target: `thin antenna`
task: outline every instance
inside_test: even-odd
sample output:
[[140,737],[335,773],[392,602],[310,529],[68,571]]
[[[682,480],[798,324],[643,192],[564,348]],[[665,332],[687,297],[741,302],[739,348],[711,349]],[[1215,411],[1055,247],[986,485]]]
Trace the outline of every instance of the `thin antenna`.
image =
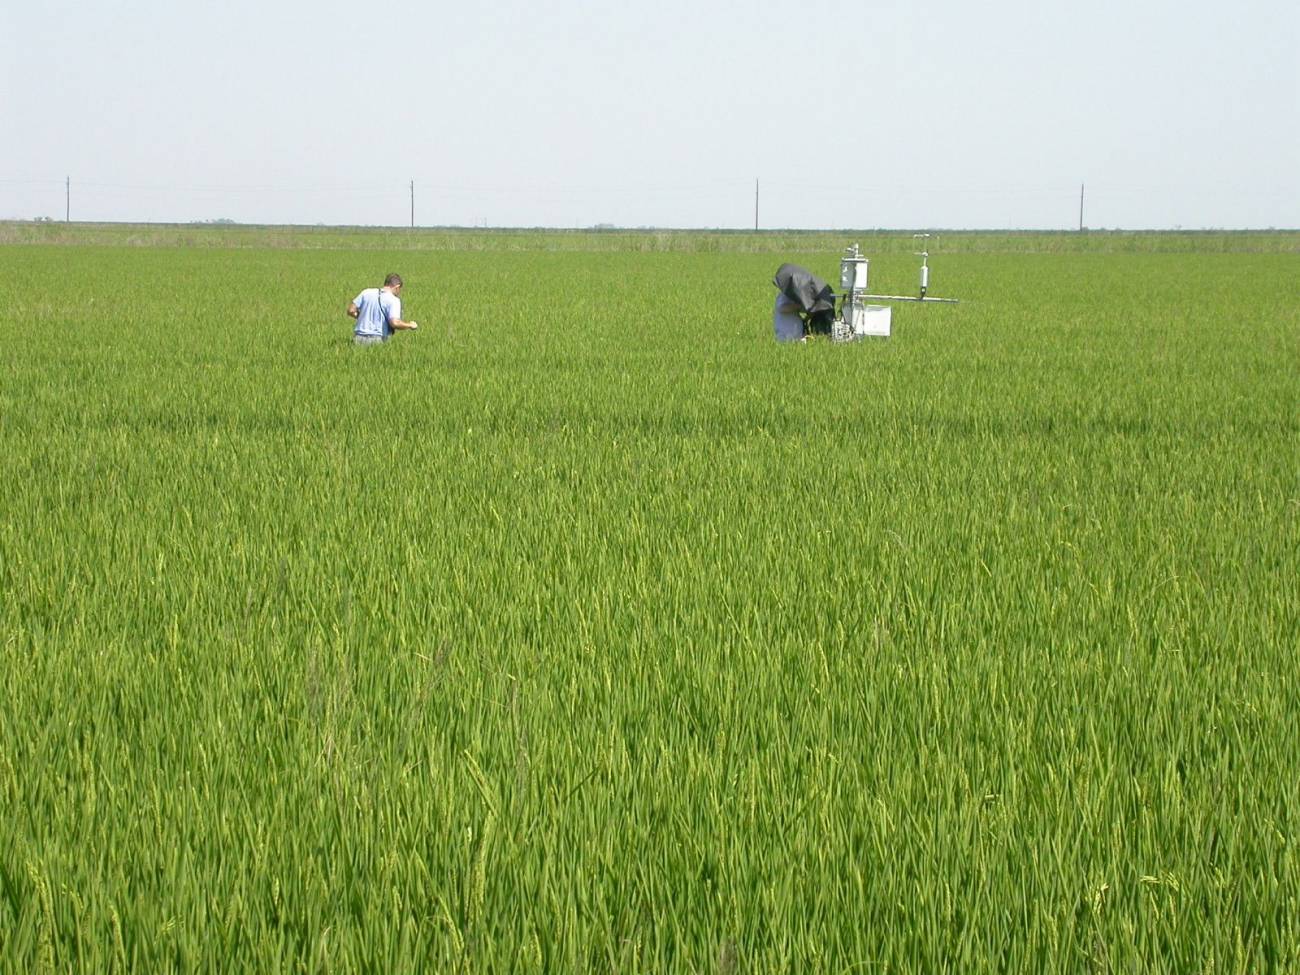
[[1079,232],[1082,232],[1084,228],[1084,184],[1081,182],[1080,195],[1079,220]]

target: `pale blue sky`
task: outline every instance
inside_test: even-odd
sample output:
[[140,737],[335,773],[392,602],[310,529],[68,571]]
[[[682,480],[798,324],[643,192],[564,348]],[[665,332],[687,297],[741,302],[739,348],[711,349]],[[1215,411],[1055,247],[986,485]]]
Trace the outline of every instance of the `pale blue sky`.
[[64,175],[71,175],[74,220],[407,224],[412,179],[420,225],[753,227],[755,178],[759,178],[762,227],[1071,228],[1077,226],[1080,183],[1086,183],[1085,224],[1096,228],[1300,227],[1300,5],[1279,0],[1211,4],[1198,0],[1095,0],[1091,3],[814,0],[796,5],[761,0],[636,3],[345,4],[336,0],[238,0],[202,5],[171,0],[10,0],[1,5],[0,218],[64,217]]

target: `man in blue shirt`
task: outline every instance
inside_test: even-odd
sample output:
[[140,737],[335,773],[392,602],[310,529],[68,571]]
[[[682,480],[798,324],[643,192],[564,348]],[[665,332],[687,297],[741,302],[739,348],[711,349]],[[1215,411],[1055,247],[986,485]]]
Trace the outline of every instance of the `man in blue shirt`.
[[382,287],[365,289],[348,304],[347,314],[357,322],[354,332],[354,342],[359,345],[368,345],[386,341],[394,331],[418,329],[418,322],[402,320],[400,295],[403,284],[400,275],[394,273],[387,275]]
[[828,284],[801,266],[787,263],[779,267],[773,281],[779,292],[774,310],[774,329],[778,341],[801,340],[805,333],[831,335],[835,309],[835,295]]

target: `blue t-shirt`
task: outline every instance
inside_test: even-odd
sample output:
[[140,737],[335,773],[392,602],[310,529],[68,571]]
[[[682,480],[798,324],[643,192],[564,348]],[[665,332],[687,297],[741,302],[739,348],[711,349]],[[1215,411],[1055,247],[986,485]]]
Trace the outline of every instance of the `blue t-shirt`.
[[399,298],[390,292],[379,288],[371,288],[363,291],[353,301],[360,311],[356,320],[355,335],[359,336],[388,338],[392,332],[390,322],[395,319],[401,320],[401,303]]

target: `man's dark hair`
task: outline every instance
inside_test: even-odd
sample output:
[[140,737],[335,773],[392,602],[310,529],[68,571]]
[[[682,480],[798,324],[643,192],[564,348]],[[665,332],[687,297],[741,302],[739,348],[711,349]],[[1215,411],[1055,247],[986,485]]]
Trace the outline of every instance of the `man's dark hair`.
[[384,286],[388,287],[397,286],[402,286],[403,282],[401,276],[395,273],[389,273],[384,281]]

